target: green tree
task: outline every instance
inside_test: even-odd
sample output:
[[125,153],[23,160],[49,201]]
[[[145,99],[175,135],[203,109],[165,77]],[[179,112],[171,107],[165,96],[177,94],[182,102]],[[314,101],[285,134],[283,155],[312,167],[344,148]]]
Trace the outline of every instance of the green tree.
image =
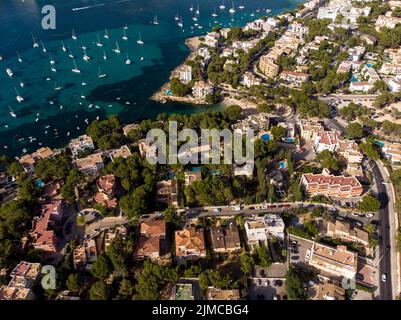
[[375,212],[379,210],[381,205],[380,201],[371,195],[369,194],[363,197],[361,202],[358,205],[359,209],[363,211],[364,212]]
[[180,219],[178,215],[176,210],[170,207],[164,211],[164,218],[167,223],[170,223],[175,226],[178,226]]
[[107,300],[109,299],[110,291],[104,282],[100,280],[92,285],[89,291],[89,296],[90,300]]
[[282,140],[285,137],[286,129],[281,126],[274,126],[271,128],[271,132],[275,140],[278,141]]
[[112,264],[108,256],[104,254],[103,254],[98,257],[98,258],[93,264],[91,269],[91,273],[96,277],[100,279],[104,279],[108,277],[113,270],[112,268]]
[[288,298],[291,300],[307,300],[308,296],[308,294],[305,288],[305,280],[300,270],[296,268],[291,266],[289,270],[287,271],[285,284],[287,293],[288,293]]
[[82,290],[82,283],[80,277],[80,275],[76,273],[77,274],[70,274],[67,279],[66,284],[67,287],[70,292],[74,294],[80,294]]
[[333,172],[338,172],[340,169],[340,165],[339,160],[335,157],[334,153],[328,150],[325,150],[317,154],[316,159],[321,163],[322,167],[327,169]]
[[354,122],[350,124],[346,127],[345,133],[348,139],[352,139],[359,138],[363,137],[364,133],[362,125],[356,122]]
[[243,253],[240,257],[241,269],[245,274],[249,274],[252,270],[255,264],[254,258],[248,253]]

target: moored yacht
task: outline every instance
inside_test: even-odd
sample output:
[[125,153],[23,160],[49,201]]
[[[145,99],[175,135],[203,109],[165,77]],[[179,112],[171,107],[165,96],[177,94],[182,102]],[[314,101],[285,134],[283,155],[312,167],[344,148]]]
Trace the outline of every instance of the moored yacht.
[[103,78],[107,76],[106,74],[101,72],[101,69],[99,65],[98,72],[98,78]]
[[144,43],[141,38],[141,34],[139,31],[139,39],[137,40],[137,44],[141,45],[145,44]]
[[78,39],[76,35],[74,28],[72,31],[72,38],[73,40],[77,40]]
[[63,52],[67,52],[67,50],[62,40],[61,42],[62,46],[62,50]]
[[80,69],[79,70],[76,64],[75,59],[73,59],[74,67],[72,70],[73,73],[80,73],[81,72]]
[[13,75],[13,73],[11,69],[9,67],[8,69],[7,67],[6,72],[9,77],[12,77]]
[[218,7],[222,10],[224,10],[226,8],[225,5],[225,4],[224,0],[223,0],[222,4]]
[[116,48],[115,48],[112,50],[116,53],[120,53],[121,52],[117,41],[116,42]]
[[17,87],[14,87],[16,94],[17,94],[16,99],[19,103],[23,102],[24,100],[24,99],[18,92],[16,88]]
[[38,48],[39,46],[39,45],[36,40],[33,34],[34,33],[31,33],[33,42],[33,48]]
[[103,45],[100,41],[99,35],[97,32],[97,39],[96,46],[101,47],[103,47]]
[[10,115],[14,118],[18,117],[16,115],[16,114],[13,109],[9,106],[8,106],[10,111]]
[[123,34],[122,39],[126,41],[128,40],[128,38],[126,34],[125,29],[123,29]]
[[133,62],[129,59],[128,52],[126,56],[127,57],[125,63],[127,65],[131,65],[132,63]]

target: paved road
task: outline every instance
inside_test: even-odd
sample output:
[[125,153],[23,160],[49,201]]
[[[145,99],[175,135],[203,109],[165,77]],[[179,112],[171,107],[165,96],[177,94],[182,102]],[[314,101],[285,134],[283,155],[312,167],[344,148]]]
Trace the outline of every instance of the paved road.
[[379,94],[329,94],[331,95],[323,96],[319,96],[318,99],[325,102],[329,102],[333,100],[336,100],[341,99],[345,101],[364,100],[369,100],[371,101],[376,99],[378,95]]
[[372,166],[372,173],[377,185],[378,191],[377,195],[382,204],[382,207],[379,212],[379,217],[381,224],[378,229],[378,233],[382,238],[382,244],[380,247],[378,255],[380,260],[379,265],[380,278],[383,273],[387,274],[387,279],[385,283],[380,280],[379,290],[380,294],[380,298],[383,300],[392,300],[392,279],[391,256],[391,230],[389,229],[390,221],[390,214],[392,214],[389,209],[389,197],[386,186],[382,183],[386,182],[377,164]]
[[119,217],[107,217],[98,221],[92,223],[86,226],[85,233],[90,235],[93,234],[94,230],[97,229],[112,228],[118,225],[122,225],[127,223],[129,222],[127,217],[121,216],[117,216]]

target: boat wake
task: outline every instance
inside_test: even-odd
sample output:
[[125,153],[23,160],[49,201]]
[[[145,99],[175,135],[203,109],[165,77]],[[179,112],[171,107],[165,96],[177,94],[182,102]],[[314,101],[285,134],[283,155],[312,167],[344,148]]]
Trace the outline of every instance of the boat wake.
[[72,11],[77,11],[90,9],[96,7],[104,6],[106,4],[99,4],[95,5],[82,7],[72,8]]

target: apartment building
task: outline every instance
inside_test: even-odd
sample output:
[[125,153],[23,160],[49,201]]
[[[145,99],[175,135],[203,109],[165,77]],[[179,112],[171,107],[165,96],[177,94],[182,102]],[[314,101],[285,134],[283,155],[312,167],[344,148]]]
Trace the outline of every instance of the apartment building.
[[211,240],[212,244],[213,251],[218,253],[233,252],[238,251],[241,249],[239,233],[237,225],[234,221],[229,221],[227,226],[214,226],[210,227]]
[[83,158],[75,159],[73,163],[78,170],[82,173],[86,175],[94,175],[98,174],[101,169],[104,168],[104,165],[101,153],[94,153],[96,154],[91,154]]
[[75,139],[72,139],[69,144],[69,147],[71,151],[72,157],[77,157],[80,152],[84,152],[93,150],[95,149],[93,141],[91,137],[87,135],[82,135]]
[[357,272],[357,262],[358,254],[354,252],[348,251],[347,246],[338,246],[335,248],[329,246],[314,242],[311,249],[310,248],[306,255],[310,257],[306,259],[309,265],[316,268],[321,271],[328,273],[334,276],[340,277],[344,277],[350,279],[354,279]]
[[273,60],[268,56],[266,55],[261,57],[259,63],[259,67],[263,74],[268,77],[273,78],[274,78],[278,75],[279,71],[279,66],[273,62]]
[[346,198],[357,197],[363,194],[363,188],[361,184],[356,177],[335,176],[325,172],[321,174],[313,174],[311,173],[302,175],[301,184],[305,192],[310,195],[313,196],[321,195],[329,197],[335,197]]

